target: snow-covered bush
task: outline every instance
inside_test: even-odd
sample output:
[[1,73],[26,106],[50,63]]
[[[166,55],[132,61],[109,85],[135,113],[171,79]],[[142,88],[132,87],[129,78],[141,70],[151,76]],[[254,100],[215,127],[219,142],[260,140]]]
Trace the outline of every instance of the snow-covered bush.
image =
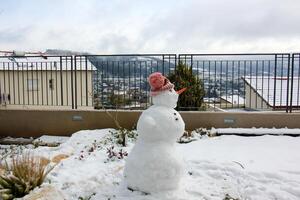
[[179,138],[177,142],[180,143],[187,143],[197,140],[197,139],[193,133],[192,135],[192,132],[185,131],[183,135]]
[[232,197],[228,194],[226,194],[223,200],[240,200],[238,198],[234,198]]
[[185,131],[183,135],[176,141],[179,143],[189,143],[195,141],[199,139],[201,139],[214,136],[216,135],[216,130],[213,128],[212,128],[209,130],[205,128],[198,128],[190,132],[189,131]]
[[92,194],[86,197],[81,197],[81,196],[77,199],[80,200],[89,200],[94,196],[97,194],[95,193]]
[[138,135],[136,131],[137,130],[130,130],[123,128],[121,129],[119,129],[114,131],[110,131],[110,132],[114,138],[114,139],[116,143],[117,144],[121,144],[119,145],[126,146],[127,144],[128,139],[129,141],[133,142],[137,139],[137,135]]
[[32,145],[4,145],[2,146],[1,144],[0,153],[1,160],[5,160],[7,158],[12,158],[14,156],[22,154],[26,149],[31,149],[35,147]]
[[107,157],[108,155],[107,161],[114,161],[118,159],[119,160],[124,159],[124,157],[128,156],[128,154],[125,150],[124,152],[123,149],[116,150],[114,147],[115,146],[110,146],[112,147],[107,148]]
[[118,118],[118,111],[114,116],[108,111],[104,108],[107,115],[112,119],[115,124],[115,126],[119,129],[115,131],[110,131],[117,139],[117,143],[123,145],[121,146],[125,147],[127,142],[127,138],[129,138],[135,140],[136,140],[137,136],[137,135],[136,131],[130,130],[127,129],[121,126],[119,121]]

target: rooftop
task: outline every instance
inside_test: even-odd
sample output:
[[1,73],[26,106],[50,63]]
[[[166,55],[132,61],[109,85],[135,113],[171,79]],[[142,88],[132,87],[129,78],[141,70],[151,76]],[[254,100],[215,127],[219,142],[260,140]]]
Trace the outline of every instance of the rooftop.
[[73,60],[73,66],[72,66],[70,58],[62,57],[54,57],[48,56],[50,57],[44,56],[46,57],[0,57],[0,70],[12,70],[16,71],[21,70],[19,71],[36,70],[75,70],[75,64],[76,66],[76,70],[86,70],[90,71],[92,70],[96,70],[96,68],[87,58],[86,62],[85,60],[76,60],[76,64]]
[[[292,106],[299,106],[300,102],[299,93],[300,85],[300,81],[299,77],[293,77],[292,81],[291,78],[285,77],[281,77],[259,76],[245,76],[247,77],[243,77],[243,80],[254,90],[258,93],[269,106],[273,106],[277,107],[286,106],[287,104],[287,93],[291,94],[293,95],[292,96],[292,100],[290,94],[288,97],[288,103],[292,102]],[[274,103],[274,98],[275,100],[275,106]],[[291,93],[291,89],[292,89],[292,93]]]

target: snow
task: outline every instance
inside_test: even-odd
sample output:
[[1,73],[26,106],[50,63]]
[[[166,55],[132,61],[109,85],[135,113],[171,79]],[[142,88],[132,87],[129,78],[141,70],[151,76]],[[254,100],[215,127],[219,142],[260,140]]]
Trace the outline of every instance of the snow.
[[[300,171],[299,167],[300,161],[300,155],[296,153],[299,149],[300,138],[276,136],[244,137],[234,136],[222,136],[190,143],[188,148],[180,146],[182,152],[190,151],[190,153],[186,158],[190,170],[195,176],[188,179],[191,187],[189,193],[197,192],[208,199],[219,199],[227,193],[236,198],[245,199],[300,199],[300,193],[299,186],[300,182]],[[211,197],[215,195],[218,197]]]
[[19,138],[7,137],[3,137],[5,138],[0,138],[0,144],[28,144],[33,143],[31,142],[35,139],[31,138]]
[[74,61],[72,67],[71,61],[70,59],[66,60],[67,59],[63,56],[61,61],[59,56],[55,57],[48,56],[47,59],[40,57],[4,57],[0,58],[0,70],[4,70],[7,71],[11,70],[18,71],[27,71],[34,70],[32,71],[41,70],[55,71],[66,70],[71,70],[71,69],[75,70],[75,63],[76,65],[76,70],[79,71],[85,70],[90,71],[94,71],[97,69],[96,68],[88,59],[86,63],[85,60],[76,60],[76,64]]
[[[183,155],[185,162],[185,176],[178,190],[170,192],[159,192],[147,195],[140,192],[128,190],[124,181],[123,172],[126,159],[108,160],[106,152],[108,147],[113,145],[118,149],[122,149],[130,154],[135,143],[130,140],[126,148],[116,145],[111,133],[112,129],[103,129],[101,130],[89,130],[76,132],[64,143],[57,147],[40,147],[31,150],[37,154],[39,153],[51,159],[54,155],[65,154],[71,155],[66,159],[61,161],[48,176],[42,187],[51,185],[60,190],[67,200],[76,200],[80,197],[92,200],[125,200],[129,199],[140,200],[175,199],[198,200],[219,200],[224,198],[226,194],[234,198],[254,200],[272,200],[277,199],[296,200],[300,199],[300,137],[278,136],[269,136],[245,137],[229,135],[214,137],[207,137],[185,144],[175,144],[176,149]],[[90,151],[91,147],[96,147],[94,151]],[[1,146],[2,150],[8,146]]]
[[40,137],[35,139],[33,142],[33,144],[40,145],[40,146],[42,145],[55,146],[62,143],[66,142],[69,138],[70,137],[64,136],[56,136],[48,135],[44,135]]
[[245,103],[245,99],[242,97],[238,95],[228,95],[226,96],[221,96],[220,98],[234,105],[241,105]]
[[216,129],[217,133],[217,134],[221,135],[228,134],[250,135],[264,135],[268,134],[275,135],[296,135],[294,136],[300,135],[300,129],[294,128],[296,129],[280,128],[279,129],[273,128],[258,128],[252,127],[254,128],[220,128]]

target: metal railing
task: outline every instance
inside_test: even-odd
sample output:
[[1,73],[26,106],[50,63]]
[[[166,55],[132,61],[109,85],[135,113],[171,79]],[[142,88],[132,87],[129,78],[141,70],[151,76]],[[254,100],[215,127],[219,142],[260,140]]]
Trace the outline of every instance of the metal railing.
[[291,87],[290,96],[290,105],[289,112],[292,112],[293,109],[300,109],[300,87],[300,53],[293,53],[291,59],[291,84],[290,89]]
[[291,96],[291,80],[294,81],[295,79],[294,75],[290,76],[291,68],[290,64],[291,58],[290,54],[278,54],[183,54],[179,55],[179,60],[192,68],[193,72],[203,80],[206,93],[205,99],[206,103],[212,105],[212,109],[225,109],[240,110],[241,108],[245,108],[245,110],[286,110],[286,112],[292,108],[299,106],[299,101],[292,101]]
[[[132,109],[144,109],[150,105],[149,91],[150,89],[146,78],[153,72],[158,71],[166,75],[170,73],[170,70],[174,69],[176,64],[176,54],[129,54],[127,55],[83,55],[75,56],[76,70],[78,70],[80,66],[86,66],[94,69],[93,76],[93,107],[100,110],[102,107],[109,108]],[[83,84],[77,86],[80,87],[79,91],[82,91]],[[75,99],[78,99],[78,94],[75,94]]]
[[72,93],[74,84],[71,80],[73,76],[73,56],[19,56],[15,57],[7,56],[0,56],[0,104],[5,105],[39,106],[71,106],[73,103]]
[[75,109],[96,109],[107,108],[130,109],[145,109],[152,103],[149,94],[150,88],[147,81],[149,74],[158,71],[167,76],[176,70],[179,62],[187,66],[202,83],[205,93],[203,100],[207,110],[229,110],[234,111],[267,110],[283,110],[290,112],[300,108],[299,90],[300,62],[300,54],[277,53],[271,54],[179,54],[144,54],[110,55],[86,55],[64,56],[30,56],[22,57],[0,56],[0,104],[4,105],[25,106],[40,106],[63,107]]

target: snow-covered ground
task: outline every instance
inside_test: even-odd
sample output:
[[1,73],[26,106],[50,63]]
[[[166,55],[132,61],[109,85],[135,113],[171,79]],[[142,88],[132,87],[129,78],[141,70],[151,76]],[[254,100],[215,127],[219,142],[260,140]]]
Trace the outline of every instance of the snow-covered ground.
[[[120,149],[129,153],[134,144],[133,140],[128,142],[128,147],[122,147],[115,144],[109,129],[102,130],[80,131],[76,133],[69,139],[58,147],[39,147],[34,149],[30,146],[35,154],[42,155],[50,159],[60,154],[71,155],[66,159],[61,161],[48,176],[43,186],[52,185],[61,191],[67,200],[89,199],[94,200],[132,200],[162,200],[166,199],[209,200],[222,200],[227,195],[240,200],[276,200],[300,200],[300,137],[276,136],[243,137],[228,135],[216,137],[203,137],[199,140],[184,144],[175,144],[185,159],[185,177],[179,190],[166,193],[150,194],[146,195],[140,192],[133,192],[127,189],[123,180],[123,170],[126,159],[108,159],[107,148],[114,146],[113,151],[119,152]],[[2,152],[8,146],[1,146]]]
[[296,128],[292,129],[286,128],[258,128],[252,127],[254,128],[221,128],[215,129],[216,134],[222,135],[231,134],[246,135],[244,136],[251,135],[282,135],[299,136],[300,134],[300,129]]

